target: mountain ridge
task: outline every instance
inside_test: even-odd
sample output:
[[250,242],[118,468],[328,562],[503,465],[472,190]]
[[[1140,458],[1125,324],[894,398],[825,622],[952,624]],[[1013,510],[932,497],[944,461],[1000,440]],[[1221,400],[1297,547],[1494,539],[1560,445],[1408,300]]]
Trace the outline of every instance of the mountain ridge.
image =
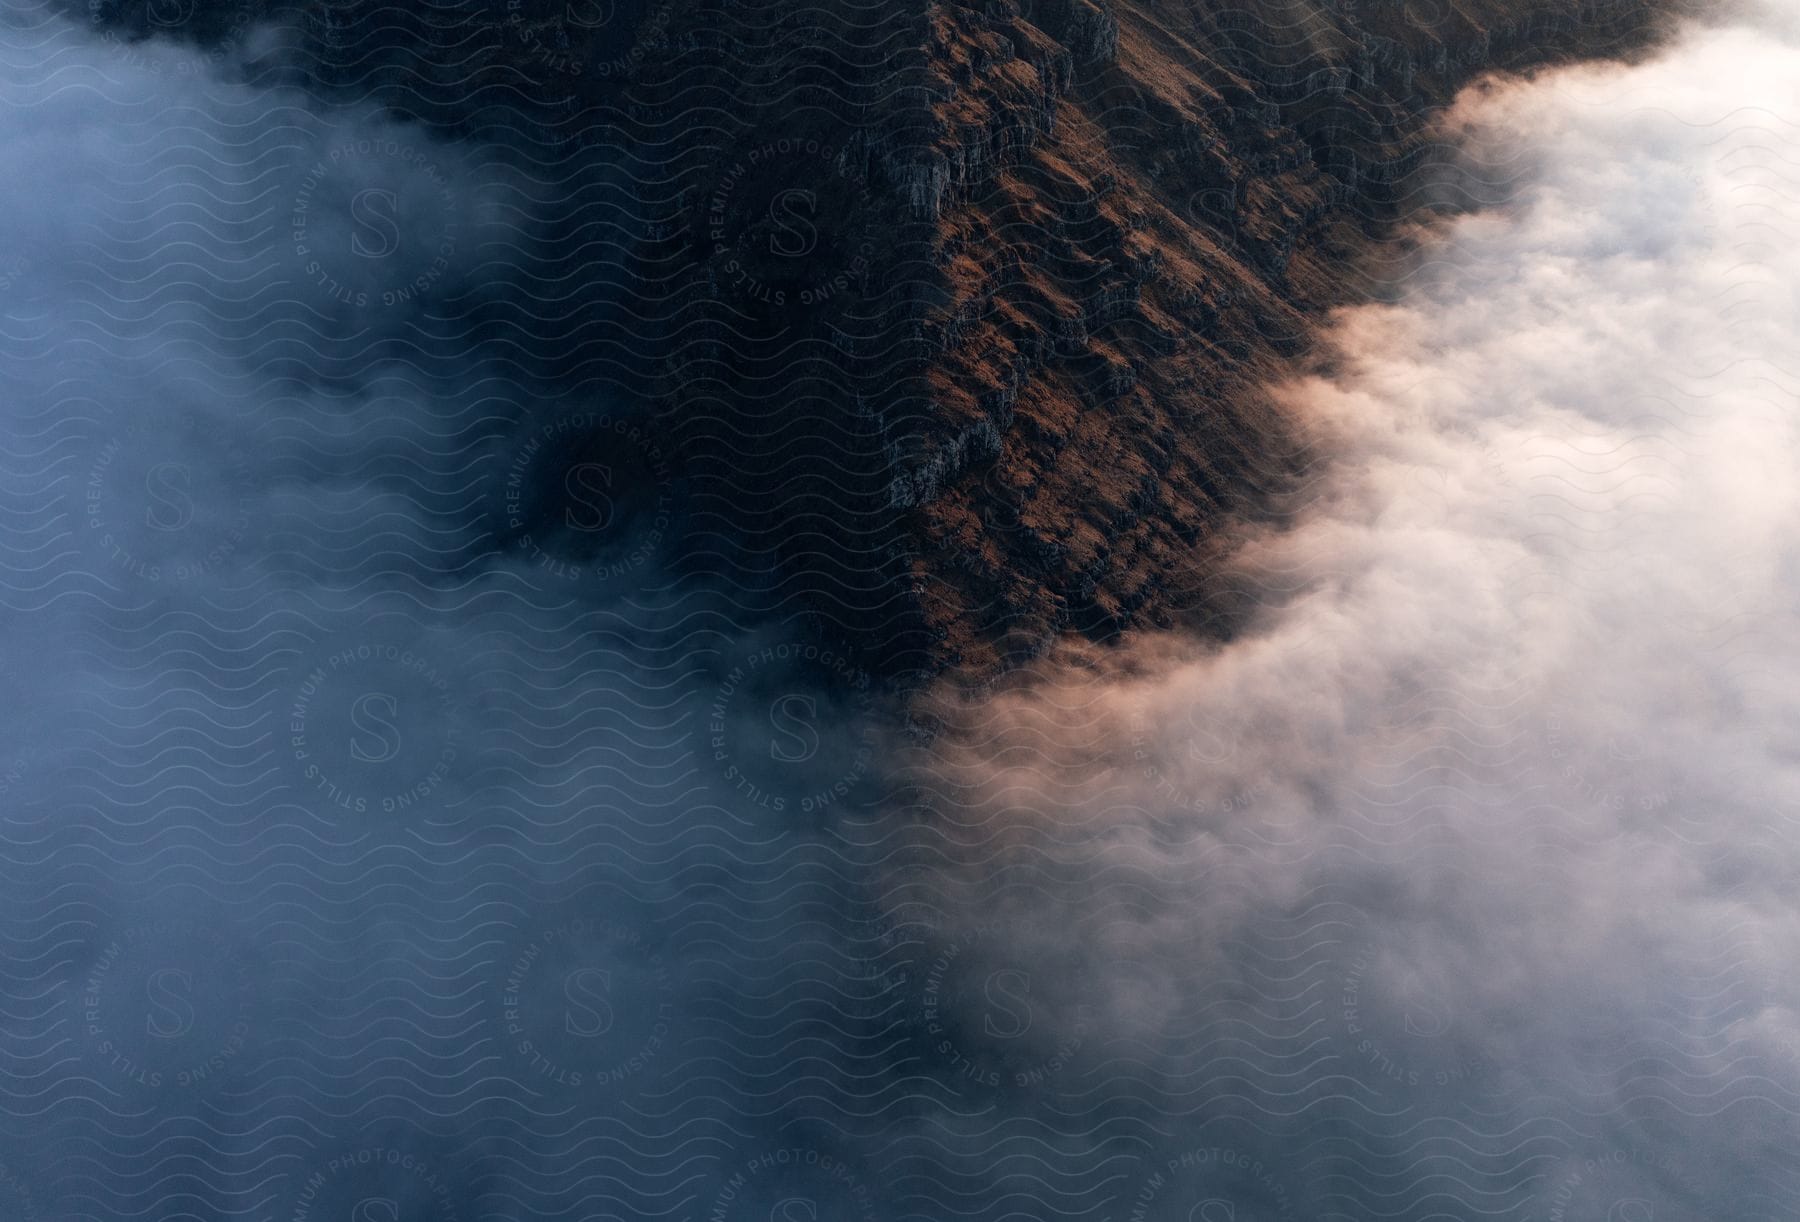
[[[542,174],[611,173],[616,217],[563,219],[595,282],[545,310],[567,356],[543,377],[629,407],[681,489],[677,552],[689,567],[726,575],[738,615],[803,620],[810,634],[843,642],[882,675],[994,677],[1071,631],[1102,640],[1129,626],[1218,611],[1213,582],[1239,523],[1260,514],[1314,462],[1302,430],[1258,391],[1309,349],[1314,319],[1365,291],[1356,262],[1422,204],[1411,189],[1444,154],[1429,120],[1476,76],[1589,58],[1627,57],[1652,44],[1665,10],[1637,0],[1461,0],[1213,5],[1176,0],[953,0],[916,6],[812,0],[756,7],[660,0],[514,0],[399,7],[386,0],[320,0],[281,8],[240,0],[192,10],[195,31],[239,28],[226,10],[285,18],[323,86],[380,103],[453,135],[492,129],[497,111],[529,141]],[[124,28],[156,28],[154,4],[107,11]]]

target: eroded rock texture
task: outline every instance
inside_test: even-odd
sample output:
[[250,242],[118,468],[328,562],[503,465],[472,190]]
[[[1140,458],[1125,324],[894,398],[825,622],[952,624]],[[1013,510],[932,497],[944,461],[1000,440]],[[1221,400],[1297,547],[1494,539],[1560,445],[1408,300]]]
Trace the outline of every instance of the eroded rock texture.
[[[455,138],[507,140],[542,179],[573,282],[542,300],[539,319],[561,358],[520,372],[644,421],[631,496],[673,496],[681,564],[722,575],[742,616],[798,617],[890,674],[995,673],[1069,630],[1100,636],[1201,603],[1233,524],[1313,462],[1295,429],[1254,388],[1307,346],[1311,318],[1364,289],[1355,256],[1411,209],[1431,112],[1478,75],[1574,58],[1628,55],[1653,35],[1656,13],[1644,0],[1228,0],[908,0],[467,0],[399,6],[388,0],[314,0],[280,12],[316,82],[409,114]],[[191,27],[214,39],[255,6],[202,8]],[[103,15],[125,29],[157,25],[156,6],[128,5]],[[617,439],[614,432],[567,443],[602,453]]]

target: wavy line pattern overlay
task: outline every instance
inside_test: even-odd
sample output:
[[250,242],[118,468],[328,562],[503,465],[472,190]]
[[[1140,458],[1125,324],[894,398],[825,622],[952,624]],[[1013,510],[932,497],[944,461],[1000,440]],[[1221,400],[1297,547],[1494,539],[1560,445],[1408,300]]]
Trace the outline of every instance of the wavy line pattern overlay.
[[748,1222],[1082,1219],[1094,1222],[1790,1219],[1800,1207],[1800,1008],[1793,728],[1800,548],[1793,351],[1800,10],[1789,0],[1686,13],[1633,0],[712,4],[711,0],[97,0],[8,6],[0,17],[0,717],[0,1218],[405,1222],[544,1218]]

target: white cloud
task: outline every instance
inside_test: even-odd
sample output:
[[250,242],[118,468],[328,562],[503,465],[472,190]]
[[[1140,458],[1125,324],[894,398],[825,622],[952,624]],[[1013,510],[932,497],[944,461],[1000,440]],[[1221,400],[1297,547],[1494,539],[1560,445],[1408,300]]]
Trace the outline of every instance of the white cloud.
[[[1800,337],[1800,59],[1791,4],[1688,32],[1653,63],[1577,68],[1470,92],[1447,121],[1470,140],[1468,174],[1518,180],[1504,206],[1447,221],[1390,304],[1355,307],[1335,318],[1333,372],[1297,380],[1280,393],[1337,454],[1290,529],[1247,545],[1240,568],[1267,606],[1240,636],[1222,644],[1157,634],[1047,669],[1034,689],[966,707],[967,734],[937,742],[924,772],[947,798],[927,842],[979,845],[925,886],[972,913],[1055,930],[1087,950],[1083,972],[1106,981],[1156,1090],[1211,1082],[1217,1094],[1195,1113],[1299,1114],[1325,1126],[1306,1140],[1258,1137],[1259,1149],[1309,1162],[1350,1133],[1367,1149],[1334,1196],[1317,1187],[1310,1216],[1382,1208],[1425,1217],[1419,1178],[1388,1181],[1411,1143],[1469,1128],[1454,1193],[1464,1209],[1541,1207],[1541,1165],[1483,1159],[1510,1132],[1558,1159],[1647,1141],[1654,1154],[1612,1173],[1663,1217],[1752,1217],[1795,1186],[1752,1134],[1758,1124],[1786,1133],[1800,1101],[1800,978],[1793,879],[1800,875],[1800,777],[1792,733],[1800,714],[1800,435],[1794,354]],[[1093,1085],[1138,1080],[1138,1071],[1095,1064]],[[1036,749],[1012,768],[996,744],[1030,739]]]

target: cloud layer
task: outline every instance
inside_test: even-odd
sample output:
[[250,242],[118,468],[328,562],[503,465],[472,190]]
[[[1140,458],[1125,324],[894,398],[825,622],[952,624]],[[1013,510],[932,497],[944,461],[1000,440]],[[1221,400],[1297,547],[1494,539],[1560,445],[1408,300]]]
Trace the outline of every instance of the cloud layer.
[[603,392],[571,357],[627,244],[603,152],[585,172],[551,174],[533,127],[454,145],[373,108],[327,104],[296,85],[279,29],[248,29],[220,56],[90,34],[42,11],[19,9],[0,26],[3,175],[0,616],[4,626],[4,1019],[10,1119],[0,1127],[0,1213],[10,1217],[517,1217],[697,1210],[749,1159],[794,1146],[771,1119],[827,1087],[867,1111],[880,1048],[841,1047],[832,1019],[880,986],[854,945],[856,884],[808,800],[843,796],[871,769],[861,738],[875,702],[866,678],[784,629],[736,623],[728,590],[674,580],[666,567],[682,514],[677,471],[641,426],[640,406]]
[[281,75],[276,32],[244,30],[223,64],[155,42],[127,48],[26,10],[3,27],[0,575],[5,661],[3,1016],[11,1118],[0,1130],[0,1191],[22,1217],[193,1216],[856,1218],[1772,1218],[1789,1215],[1800,1054],[1794,769],[1796,255],[1789,230],[1800,34],[1789,4],[1697,26],[1656,62],[1476,89],[1446,122],[1469,142],[1469,164],[1443,188],[1505,201],[1441,226],[1392,297],[1336,319],[1334,364],[1281,390],[1336,459],[1294,499],[1291,529],[1247,541],[1233,582],[1257,611],[1229,642],[1168,633],[1066,657],[1006,691],[940,705],[941,730],[893,745],[867,675],[799,630],[734,622],[731,593],[671,577],[681,490],[633,408],[567,376],[568,282],[607,283],[627,239],[602,221],[585,269],[545,226],[553,216],[609,216],[610,178],[548,179],[528,142],[444,144],[381,113],[324,105]]
[[1800,332],[1793,236],[1796,45],[1792,7],[1779,4],[1689,30],[1672,50],[1642,67],[1575,69],[1471,90],[1445,122],[1467,142],[1461,181],[1506,203],[1441,225],[1386,302],[1335,319],[1330,367],[1281,389],[1336,459],[1295,498],[1295,527],[1247,543],[1235,582],[1263,607],[1230,642],[1146,634],[1118,653],[1076,651],[1015,692],[945,707],[956,730],[924,751],[919,776],[933,814],[907,840],[920,859],[956,864],[894,870],[893,896],[1002,929],[1009,969],[1044,982],[1047,1026],[1072,1032],[1085,1011],[1048,985],[1076,978],[1122,1044],[1087,1046],[1058,1098],[1084,1119],[1117,1126],[1123,1097],[1143,1109],[1141,1176],[1169,1178],[1199,1134],[1280,1172],[1281,1194],[1214,1161],[1180,1199],[1148,1189],[1112,1216],[1182,1217],[1206,1189],[1257,1217],[1786,1217],[1796,1186],[1786,1159],[1800,1086],[1792,880],[1800,863],[1792,734],[1798,576],[1793,337]]

